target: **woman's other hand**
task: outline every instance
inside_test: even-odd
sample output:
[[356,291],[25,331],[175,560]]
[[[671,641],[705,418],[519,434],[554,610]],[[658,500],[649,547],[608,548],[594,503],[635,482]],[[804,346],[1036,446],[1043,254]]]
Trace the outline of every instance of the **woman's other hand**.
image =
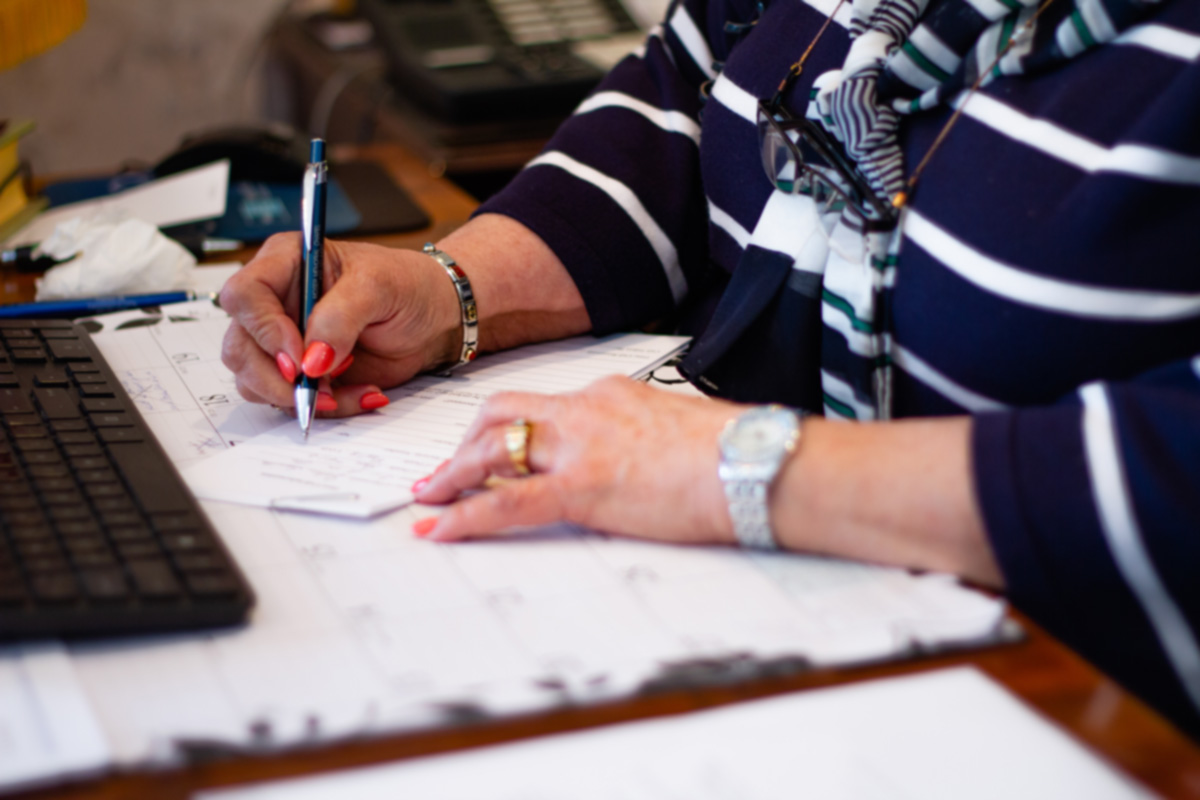
[[[453,458],[425,482],[418,482],[416,497],[421,503],[454,503],[438,519],[419,522],[416,531],[430,539],[453,540],[497,534],[516,527],[533,526],[564,520],[602,531],[676,542],[734,542],[733,533],[717,472],[719,431],[738,409],[729,403],[671,394],[625,378],[607,378],[578,393],[556,396],[504,392],[488,400]],[[496,482],[488,479],[517,476],[505,443],[505,430],[518,418],[532,425],[528,441],[530,477]],[[495,487],[463,498],[463,494],[487,485]]]

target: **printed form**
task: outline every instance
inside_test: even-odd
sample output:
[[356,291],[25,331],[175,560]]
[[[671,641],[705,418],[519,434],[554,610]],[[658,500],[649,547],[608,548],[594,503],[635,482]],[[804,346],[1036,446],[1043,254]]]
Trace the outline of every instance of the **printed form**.
[[[750,678],[761,672],[904,657],[929,649],[994,641],[1010,635],[1003,602],[963,587],[952,578],[792,554],[754,553],[719,547],[681,547],[630,541],[561,527],[503,540],[442,545],[413,538],[410,525],[431,508],[409,508],[368,519],[341,518],[205,500],[202,505],[256,591],[258,602],[248,626],[230,631],[71,645],[71,662],[118,764],[167,763],[223,749],[256,751],[443,724],[457,720],[615,698],[645,688]],[[266,441],[291,435],[296,422],[274,410],[242,402],[218,357],[226,320],[208,319],[106,332],[95,337],[174,461],[184,467],[217,460],[228,447],[254,453],[252,437],[266,430]],[[611,340],[588,339],[484,358],[468,377],[422,379],[393,393],[395,411],[321,426],[304,451],[347,432],[401,424],[402,415],[416,415],[421,433],[398,460],[397,478],[403,486],[451,453],[482,395],[474,380],[495,367],[497,388],[548,388],[531,364],[615,356]],[[428,415],[440,404],[466,403],[460,415],[441,418],[436,433]],[[619,353],[615,372],[638,371]],[[595,376],[570,378],[574,389]]]
[[626,334],[603,338],[583,337],[535,345],[482,358],[447,377],[423,376],[387,393],[392,403],[376,412],[339,420],[316,419],[307,439],[296,424],[279,426],[222,454],[189,466],[184,475],[197,497],[266,507],[370,517],[413,501],[408,487],[451,456],[486,398],[503,391],[569,392],[580,390],[601,377],[621,374],[639,378],[667,360],[687,344],[685,337]]
[[648,720],[328,774],[200,793],[195,800],[476,800],[663,800],[776,800],[783,797],[829,800],[983,800],[1087,798],[1091,800],[1146,800],[1156,796],[1086,750],[978,670],[964,667],[785,695],[715,709]]

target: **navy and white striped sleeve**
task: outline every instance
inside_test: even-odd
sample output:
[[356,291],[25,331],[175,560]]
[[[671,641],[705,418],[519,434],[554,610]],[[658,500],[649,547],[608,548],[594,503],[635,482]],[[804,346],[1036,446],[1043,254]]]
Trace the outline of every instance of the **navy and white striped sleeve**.
[[504,190],[482,205],[477,213],[497,212],[516,219],[542,238],[562,260],[582,294],[596,334],[635,328],[669,315],[685,298],[707,266],[707,215],[698,162],[702,84],[716,76],[714,64],[725,56],[724,6],[704,0],[676,0],[663,25],[651,32],[642,50],[621,62],[560,128],[544,150]]
[[1004,574],[1012,601],[1062,640],[1097,663],[1127,687],[1133,687],[1193,737],[1200,734],[1200,496],[1200,362],[1200,356],[1152,371],[1128,382],[1089,382],[1058,405],[977,416],[974,441],[977,489],[992,544]]

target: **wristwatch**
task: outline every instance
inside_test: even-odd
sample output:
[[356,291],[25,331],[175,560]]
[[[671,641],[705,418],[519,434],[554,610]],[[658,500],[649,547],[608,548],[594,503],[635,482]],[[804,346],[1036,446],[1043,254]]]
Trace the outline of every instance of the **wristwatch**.
[[778,545],[770,524],[768,502],[768,491],[776,476],[788,458],[797,448],[801,430],[801,417],[797,412],[778,405],[753,407],[728,422],[719,437],[720,461],[717,473],[723,484],[736,536],[741,546],[760,549],[777,549]]

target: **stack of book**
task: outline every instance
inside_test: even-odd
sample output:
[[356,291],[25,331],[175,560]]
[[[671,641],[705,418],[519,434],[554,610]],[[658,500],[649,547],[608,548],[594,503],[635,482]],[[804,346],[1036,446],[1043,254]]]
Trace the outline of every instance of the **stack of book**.
[[35,128],[32,120],[0,120],[0,244],[24,226],[47,206],[49,201],[39,197],[31,198],[26,192],[24,176],[26,172],[18,156],[18,145],[20,138]]

